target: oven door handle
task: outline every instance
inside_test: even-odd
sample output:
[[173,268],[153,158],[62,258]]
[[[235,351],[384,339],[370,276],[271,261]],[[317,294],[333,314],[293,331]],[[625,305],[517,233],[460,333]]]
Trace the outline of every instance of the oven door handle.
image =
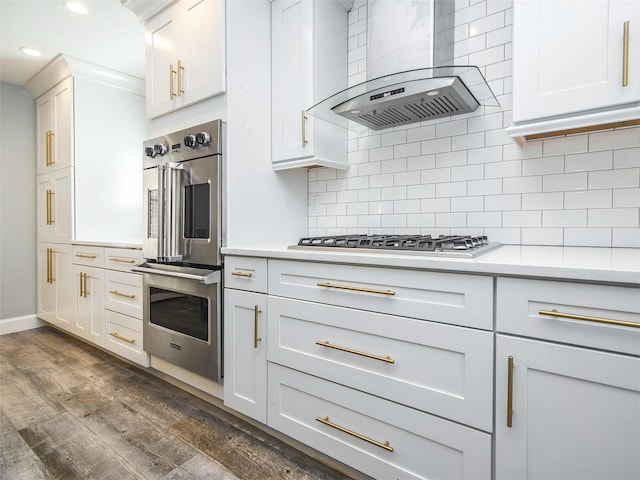
[[177,278],[181,278],[191,280],[198,281],[205,284],[215,284],[220,282],[221,278],[220,271],[210,271],[205,275],[198,275],[185,273],[181,272],[161,270],[152,268],[145,267],[138,265],[131,267],[133,272],[153,274]]

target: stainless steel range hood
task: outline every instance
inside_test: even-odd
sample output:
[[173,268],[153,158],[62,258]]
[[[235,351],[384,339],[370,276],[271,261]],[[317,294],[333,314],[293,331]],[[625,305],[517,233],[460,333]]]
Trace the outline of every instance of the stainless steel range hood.
[[[307,113],[327,121],[347,127],[360,133],[366,129],[378,130],[448,116],[472,112],[482,105],[500,107],[498,102],[478,67],[472,66],[451,65],[454,55],[453,49],[454,15],[453,2],[446,0],[368,0],[368,36],[367,69],[370,79],[330,96],[308,109]],[[428,66],[438,64],[445,66]]]

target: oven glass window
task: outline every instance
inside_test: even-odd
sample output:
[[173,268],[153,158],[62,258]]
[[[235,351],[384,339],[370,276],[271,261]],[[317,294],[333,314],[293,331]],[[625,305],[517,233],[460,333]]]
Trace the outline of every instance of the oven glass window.
[[205,341],[209,340],[208,312],[209,306],[206,298],[150,287],[150,322],[174,331]]
[[209,223],[210,215],[210,186],[207,182],[202,184],[189,185],[184,187],[184,203],[185,207],[184,218],[184,238],[203,238],[208,239],[210,236],[210,227]]

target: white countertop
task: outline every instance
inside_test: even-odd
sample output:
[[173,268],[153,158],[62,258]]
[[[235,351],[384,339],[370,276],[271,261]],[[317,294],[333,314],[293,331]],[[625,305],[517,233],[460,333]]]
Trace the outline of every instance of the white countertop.
[[473,259],[465,258],[452,258],[386,253],[362,253],[355,249],[347,252],[333,250],[329,248],[314,250],[295,250],[282,246],[258,248],[244,248],[222,247],[222,255],[248,256],[280,259],[376,266],[484,274],[535,277],[611,283],[640,284],[640,249],[626,248],[526,246],[505,245],[497,249]]
[[136,239],[108,240],[97,241],[89,240],[76,240],[72,242],[72,245],[77,245],[92,246],[112,248],[142,249],[142,240],[138,238]]

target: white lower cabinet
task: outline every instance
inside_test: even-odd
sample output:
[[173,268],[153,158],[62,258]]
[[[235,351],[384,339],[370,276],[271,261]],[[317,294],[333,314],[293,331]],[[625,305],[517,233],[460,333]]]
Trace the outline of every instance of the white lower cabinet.
[[265,294],[230,289],[226,289],[224,301],[225,322],[224,329],[224,401],[225,405],[263,423],[267,423],[267,351],[266,338],[267,298]]
[[[624,355],[497,334],[496,377],[496,479],[632,479],[640,479],[640,358]],[[509,426],[509,391],[512,399],[511,417]],[[509,372],[509,358],[513,359],[511,382]]]
[[104,314],[106,331],[104,348],[118,355],[143,366],[149,366],[148,354],[143,349],[142,324],[142,320],[111,310],[105,309]]
[[75,313],[74,292],[74,286],[72,267],[72,250],[70,244],[38,243],[37,271],[38,275],[37,302],[37,317],[68,331],[72,331]]
[[375,478],[384,479],[470,478],[491,478],[491,435],[389,401],[375,396],[284,367],[269,363],[269,426],[303,442]]
[[104,279],[103,270],[99,268],[74,265],[73,269],[76,286],[76,293],[75,297],[76,312],[72,332],[77,335],[99,346],[104,346],[104,306],[103,297],[104,293],[103,289]]

